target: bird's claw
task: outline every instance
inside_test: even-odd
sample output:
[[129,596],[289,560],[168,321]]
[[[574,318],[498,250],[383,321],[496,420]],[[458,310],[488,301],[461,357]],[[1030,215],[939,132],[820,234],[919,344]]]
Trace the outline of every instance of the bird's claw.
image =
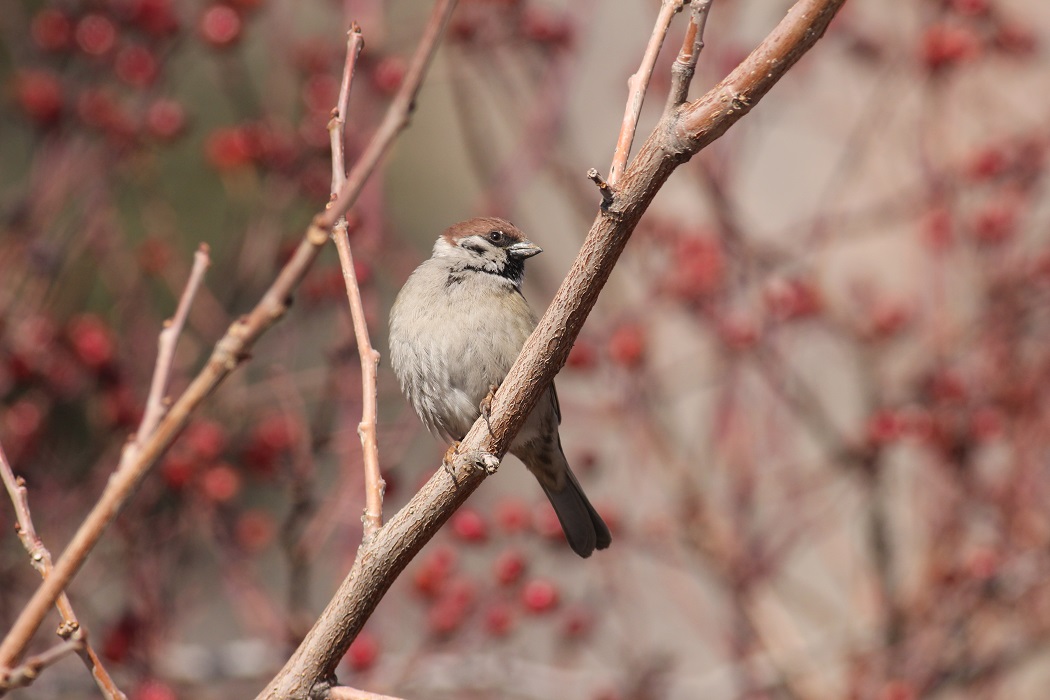
[[453,466],[453,462],[460,444],[460,441],[454,441],[445,452],[442,462],[442,466],[446,473],[455,480],[455,476]]
[[484,419],[490,435],[494,437],[490,420],[491,414],[491,405],[498,386],[494,384],[490,384],[489,391],[485,398],[483,398],[479,406],[481,413],[481,415]]
[[490,453],[478,453],[472,463],[477,467],[483,469],[487,475],[492,475],[496,473],[500,464],[500,460],[494,455]]

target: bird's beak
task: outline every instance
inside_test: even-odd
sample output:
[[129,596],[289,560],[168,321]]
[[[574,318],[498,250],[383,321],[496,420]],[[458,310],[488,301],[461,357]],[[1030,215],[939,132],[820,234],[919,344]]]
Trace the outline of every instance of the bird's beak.
[[508,247],[507,250],[511,256],[522,259],[529,258],[543,251],[541,248],[530,241],[526,239]]

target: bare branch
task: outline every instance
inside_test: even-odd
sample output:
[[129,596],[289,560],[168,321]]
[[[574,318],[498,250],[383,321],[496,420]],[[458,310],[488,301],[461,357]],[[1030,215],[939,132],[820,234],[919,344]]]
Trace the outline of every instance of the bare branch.
[[[363,519],[364,541],[368,540],[382,525],[382,508],[385,485],[379,466],[377,431],[377,372],[380,359],[379,353],[372,347],[348,235],[348,223],[345,216],[339,219],[332,230],[332,237],[338,253],[357,343],[362,375],[362,415],[358,430],[362,446],[366,504]],[[362,46],[360,28],[354,23],[349,33],[347,55],[337,107],[328,126],[332,153],[332,195],[333,201],[345,182],[345,165],[343,147],[345,118],[355,63]]]
[[401,700],[396,697],[372,693],[344,686],[334,686],[328,689],[327,700]]
[[616,187],[626,167],[648,85],[658,56],[673,16],[682,9],[683,0],[663,0],[662,5],[639,68],[628,80],[629,95],[624,116],[609,172],[608,180],[609,186]]
[[348,33],[346,56],[339,95],[328,126],[330,136],[332,156],[332,189],[333,195],[339,191],[346,179],[344,144],[344,130],[351,86],[355,71],[357,59],[364,45],[362,33],[357,23],[353,22]]
[[713,0],[692,0],[690,19],[680,51],[671,69],[671,85],[665,110],[665,115],[671,110],[686,101],[690,84],[694,75],[697,62],[704,45],[703,36],[711,6]]
[[791,65],[815,43],[845,0],[800,0],[771,35],[712,92],[662,120],[625,173],[613,205],[599,212],[581,250],[557,294],[492,400],[489,421],[479,419],[461,443],[450,469],[437,469],[427,483],[359,550],[355,563],[317,622],[278,675],[260,695],[258,699],[307,698],[317,682],[332,682],[334,669],[387,590],[412,558],[483,481],[489,465],[506,451],[538,399],[563,364],[585,320],[641,216],[672,171],[723,132],[742,115],[741,107],[726,108],[722,98],[733,85],[734,104],[752,106],[787,71],[781,64]]
[[432,19],[427,26],[408,71],[379,128],[330,207],[311,222],[297,248],[254,308],[234,322],[218,342],[205,366],[158,424],[156,429],[145,442],[132,464],[117,471],[55,565],[53,573],[35,592],[0,645],[0,667],[9,666],[21,655],[53,603],[68,584],[137,486],[187,423],[191,414],[246,358],[257,339],[284,315],[289,300],[324,245],[334,224],[357,199],[365,183],[398,134],[407,126],[409,113],[440,36],[455,4],[454,0],[439,0]]
[[79,651],[84,645],[79,633],[72,638],[64,641],[41,653],[28,659],[25,663],[9,671],[0,669],[0,695],[4,694],[9,690],[30,685],[38,678],[41,670],[59,661],[69,654]]
[[210,264],[210,250],[208,244],[202,243],[195,254],[193,266],[173,318],[164,323],[164,328],[159,334],[157,359],[144,414],[134,440],[125,447],[121,462],[133,460],[135,453],[145,439],[152,433],[164,412],[166,396],[176,347],[195,297],[202,284],[205,273]]
[[[29,507],[27,490],[23,480],[15,476],[3,450],[0,445],[0,476],[7,490],[15,510],[18,535],[30,557],[32,565],[45,580],[52,572],[52,557],[35,530]],[[125,700],[126,696],[121,692],[104,667],[94,648],[90,645],[66,594],[62,593],[55,602],[63,622],[56,632],[67,641],[76,636],[80,642],[76,651],[91,673],[99,689],[107,700]],[[4,684],[0,682],[0,692]],[[0,675],[4,670],[0,666]]]
[[598,188],[602,198],[602,207],[607,208],[613,203],[614,197],[612,189],[608,183],[601,177],[599,171],[594,168],[590,168],[587,173],[588,179],[592,180]]

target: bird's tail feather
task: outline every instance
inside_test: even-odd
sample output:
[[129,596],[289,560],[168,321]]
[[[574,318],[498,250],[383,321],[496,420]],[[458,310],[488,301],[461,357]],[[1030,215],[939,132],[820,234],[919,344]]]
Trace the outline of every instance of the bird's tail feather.
[[558,518],[570,546],[580,557],[589,557],[595,549],[605,549],[611,542],[611,535],[607,526],[587,498],[571,470],[566,464],[565,468],[568,477],[563,488],[557,491],[542,484],[545,492]]

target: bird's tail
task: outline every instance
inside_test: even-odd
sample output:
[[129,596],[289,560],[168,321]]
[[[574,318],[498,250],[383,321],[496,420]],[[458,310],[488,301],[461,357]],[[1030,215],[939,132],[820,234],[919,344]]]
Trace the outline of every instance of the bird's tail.
[[567,463],[564,463],[566,478],[563,487],[558,491],[539,480],[558,518],[570,546],[580,557],[589,557],[595,549],[605,549],[611,544],[611,534],[606,524],[589,501]]

